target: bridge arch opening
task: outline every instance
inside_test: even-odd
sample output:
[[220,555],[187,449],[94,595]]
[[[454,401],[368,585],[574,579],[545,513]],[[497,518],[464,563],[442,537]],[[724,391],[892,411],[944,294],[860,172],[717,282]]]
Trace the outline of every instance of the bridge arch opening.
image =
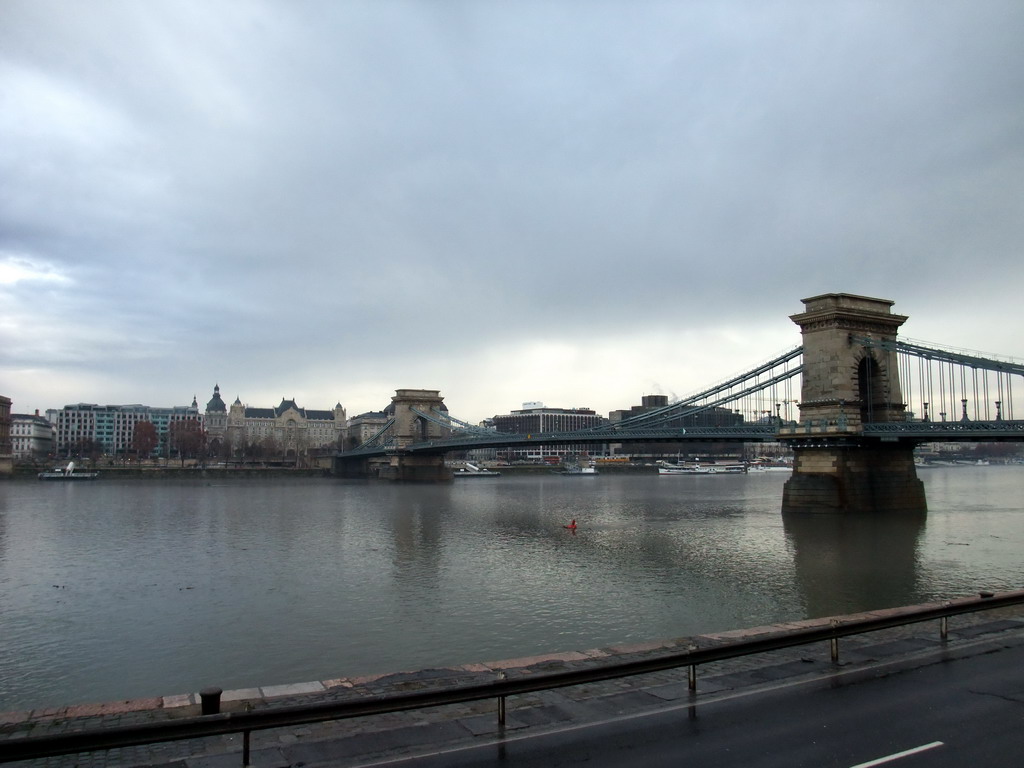
[[861,423],[872,423],[875,419],[876,407],[885,406],[885,389],[883,379],[882,369],[872,355],[868,353],[859,361],[857,369],[857,390],[859,401]]
[[417,416],[412,424],[415,442],[425,442],[428,440],[429,430],[429,423],[423,416]]

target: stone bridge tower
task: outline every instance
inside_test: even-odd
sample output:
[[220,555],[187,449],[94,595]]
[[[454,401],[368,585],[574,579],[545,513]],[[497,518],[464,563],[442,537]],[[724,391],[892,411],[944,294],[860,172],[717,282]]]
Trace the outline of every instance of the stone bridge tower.
[[443,399],[437,390],[411,389],[398,389],[393,397],[391,409],[395,418],[394,429],[398,448],[403,449],[412,444],[425,442],[446,437],[448,430],[440,425],[423,417],[420,413],[430,413],[432,409],[443,410]]
[[432,482],[452,480],[451,472],[445,467],[443,454],[419,454],[406,452],[408,446],[446,437],[449,430],[421,415],[430,413],[432,409],[444,410],[443,399],[437,390],[413,389],[398,389],[393,397],[390,409],[394,417],[393,433],[395,437],[394,449],[388,452],[385,465],[380,467],[377,476],[381,479],[401,481]]
[[364,456],[335,455],[332,464],[333,473],[339,477],[370,478],[393,481],[430,482],[452,481],[452,472],[445,466],[443,450],[409,452],[410,446],[423,444],[449,436],[450,430],[439,423],[421,414],[447,410],[438,390],[398,389],[384,414],[394,421],[385,434],[388,447],[381,453]]
[[782,511],[892,511],[925,512],[926,506],[923,486],[916,474],[913,459],[914,442],[864,437],[863,423],[897,421],[905,419],[895,352],[856,343],[855,337],[892,342],[907,317],[890,313],[893,301],[839,293],[804,298],[805,312],[790,317],[802,329],[804,366],[799,425],[781,428],[779,438],[789,443],[796,455],[793,477],[785,485]]

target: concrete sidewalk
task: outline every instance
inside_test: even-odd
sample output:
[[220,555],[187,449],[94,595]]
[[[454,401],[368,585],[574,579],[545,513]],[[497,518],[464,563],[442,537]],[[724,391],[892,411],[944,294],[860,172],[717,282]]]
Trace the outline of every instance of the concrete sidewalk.
[[[1009,608],[951,617],[947,642],[940,639],[938,623],[933,621],[841,639],[838,666],[831,661],[828,642],[704,665],[698,669],[697,695],[689,693],[686,668],[508,698],[505,727],[499,729],[495,700],[256,732],[251,735],[252,764],[261,768],[326,765],[351,766],[475,743],[485,739],[593,721],[693,702],[709,701],[714,695],[792,680],[821,677],[937,649],[953,653],[983,638],[997,643],[1024,640],[1024,608]],[[359,678],[347,678],[224,692],[221,711],[241,711],[356,698],[493,681],[498,674],[514,677],[585,667],[615,657],[620,660],[643,658],[806,626],[829,625],[829,618],[636,645]],[[0,714],[0,755],[4,739],[190,717],[201,714],[198,693],[157,698]],[[44,768],[123,768],[164,765],[175,768],[236,768],[241,765],[242,735],[238,734],[18,762],[10,765]],[[847,619],[879,615],[875,612],[840,618]]]

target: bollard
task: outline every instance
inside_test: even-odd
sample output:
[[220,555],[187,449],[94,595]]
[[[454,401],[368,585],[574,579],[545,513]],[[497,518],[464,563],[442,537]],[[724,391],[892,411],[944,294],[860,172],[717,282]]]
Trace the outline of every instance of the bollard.
[[208,687],[200,690],[201,706],[201,714],[205,715],[220,714],[220,698],[222,693],[222,689],[218,687]]

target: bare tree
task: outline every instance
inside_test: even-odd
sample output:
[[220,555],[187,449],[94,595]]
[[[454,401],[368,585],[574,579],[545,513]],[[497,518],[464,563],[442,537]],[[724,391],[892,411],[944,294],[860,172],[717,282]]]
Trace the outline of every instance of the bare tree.
[[148,458],[157,445],[159,440],[156,428],[150,421],[139,421],[134,424],[132,440],[132,447],[136,454],[140,458]]
[[71,448],[70,453],[75,456],[83,460],[88,460],[93,467],[95,467],[96,462],[104,453],[104,444],[100,441],[89,439],[82,439],[74,444]]
[[278,459],[281,452],[281,449],[277,440],[272,436],[267,435],[260,443],[264,459]]
[[177,451],[182,468],[187,458],[195,459],[203,454],[206,442],[206,434],[197,419],[187,419],[174,422],[170,425],[169,432],[170,445],[172,449]]

